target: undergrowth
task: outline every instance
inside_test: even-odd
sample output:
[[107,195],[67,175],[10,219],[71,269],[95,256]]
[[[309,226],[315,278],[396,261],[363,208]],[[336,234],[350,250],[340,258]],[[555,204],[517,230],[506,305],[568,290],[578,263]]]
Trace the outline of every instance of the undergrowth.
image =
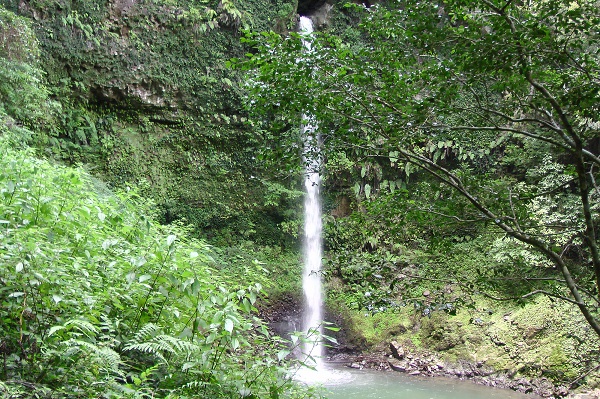
[[[64,167],[36,158],[29,149],[15,150],[6,131],[0,138],[0,322],[0,392],[13,397],[116,398],[218,398],[311,397],[317,394],[297,387],[290,379],[290,365],[285,359],[288,344],[272,336],[256,314],[255,304],[262,292],[261,284],[220,272],[213,258],[214,250],[204,242],[188,238],[188,229],[182,225],[161,226],[153,219],[153,206],[137,197],[135,189],[114,193],[107,190],[80,168]],[[261,281],[261,269],[250,262],[247,267],[253,270],[252,280]]]

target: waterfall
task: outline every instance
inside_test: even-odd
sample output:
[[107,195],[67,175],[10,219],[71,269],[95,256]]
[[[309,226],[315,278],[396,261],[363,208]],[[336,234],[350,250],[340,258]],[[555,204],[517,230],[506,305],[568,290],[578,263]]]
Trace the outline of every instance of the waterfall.
[[[321,162],[317,154],[319,138],[316,133],[316,124],[311,115],[303,115],[304,161],[306,168],[304,210],[304,246],[303,251],[304,259],[303,282],[302,280],[305,302],[303,331],[309,333],[309,341],[302,350],[316,360],[314,365],[318,368],[322,362],[323,346],[318,340],[322,329],[322,306],[323,298],[321,280],[322,240],[321,236],[322,230],[320,195],[320,179],[319,170]],[[300,17],[300,32],[305,35],[310,35],[313,31],[312,22],[309,18]],[[311,49],[309,40],[303,40],[307,52]]]

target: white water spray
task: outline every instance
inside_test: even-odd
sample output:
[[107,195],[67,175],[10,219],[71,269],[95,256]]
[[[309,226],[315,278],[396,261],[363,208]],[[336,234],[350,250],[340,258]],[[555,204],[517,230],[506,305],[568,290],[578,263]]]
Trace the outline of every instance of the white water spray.
[[[322,296],[321,273],[322,251],[322,229],[320,195],[320,176],[318,172],[321,162],[317,155],[318,137],[316,133],[316,125],[311,115],[303,115],[304,153],[304,160],[306,167],[306,176],[305,183],[306,193],[304,203],[304,257],[303,288],[305,299],[304,322],[303,331],[309,333],[309,341],[304,348],[304,352],[314,358],[315,362],[314,366],[319,368],[322,362],[323,346],[318,340],[322,332]],[[309,18],[300,17],[300,32],[305,35],[310,35],[313,31],[312,22]],[[311,49],[309,40],[304,40],[304,45],[307,51]]]

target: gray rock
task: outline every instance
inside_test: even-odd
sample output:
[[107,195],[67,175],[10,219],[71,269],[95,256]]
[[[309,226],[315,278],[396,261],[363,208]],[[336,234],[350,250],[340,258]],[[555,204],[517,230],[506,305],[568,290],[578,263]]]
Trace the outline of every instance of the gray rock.
[[393,361],[389,361],[388,363],[391,369],[395,371],[401,372],[405,372],[407,371],[406,364],[404,363],[397,362]]
[[403,347],[395,341],[391,341],[389,344],[389,347],[393,357],[399,360],[403,360],[405,356],[405,351]]

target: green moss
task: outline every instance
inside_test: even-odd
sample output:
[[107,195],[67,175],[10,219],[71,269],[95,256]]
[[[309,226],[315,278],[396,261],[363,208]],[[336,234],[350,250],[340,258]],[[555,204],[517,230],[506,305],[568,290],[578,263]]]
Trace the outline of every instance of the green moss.
[[444,312],[435,312],[429,317],[424,318],[421,323],[420,333],[426,346],[438,351],[444,351],[455,347],[464,343],[464,332],[459,323],[454,320]]
[[396,311],[389,311],[372,314],[357,310],[345,308],[343,304],[339,301],[327,300],[327,307],[330,313],[338,313],[344,328],[344,332],[347,336],[347,340],[351,346],[364,347],[368,348],[385,342],[403,333],[412,328],[412,323],[409,317],[409,313],[404,309]]
[[[113,3],[92,1],[35,0],[20,8],[15,0],[0,1],[22,16],[3,11],[0,20],[14,21],[28,43],[39,42],[50,96],[60,102],[61,115],[37,130],[46,137],[39,142],[41,151],[71,163],[93,164],[92,169],[113,186],[138,185],[144,189],[143,194],[153,199],[163,211],[163,223],[183,220],[196,226],[195,233],[223,245],[249,239],[268,244],[289,244],[290,237],[279,229],[279,223],[295,218],[296,201],[283,195],[268,204],[264,197],[268,187],[261,182],[272,175],[255,157],[262,138],[247,124],[247,118],[241,105],[245,82],[240,72],[226,68],[226,61],[249,51],[241,44],[237,24],[267,30],[295,13],[296,1],[279,0],[275,1],[254,0],[234,3],[213,1],[206,4],[213,12],[191,0],[143,0],[128,7]],[[0,55],[9,51],[17,58],[16,49],[24,49],[23,55],[39,54],[29,45],[16,46],[1,38],[4,24],[0,28]]]
[[0,57],[14,61],[27,63],[33,65],[38,64],[40,52],[37,39],[31,26],[31,22],[26,18],[18,16],[14,13],[7,10],[0,4]]
[[[345,310],[346,322],[343,327],[350,331],[348,337],[369,347],[385,345],[392,339],[403,343],[418,352],[434,352],[440,359],[450,362],[482,362],[493,369],[513,371],[518,376],[537,377],[544,376],[560,384],[572,380],[582,373],[593,358],[595,338],[585,326],[585,321],[563,303],[557,304],[542,296],[533,301],[517,308],[508,303],[498,303],[482,298],[477,298],[474,309],[459,309],[454,317],[443,312],[432,312],[431,317],[414,314],[407,308],[401,308],[399,313],[387,312],[370,315],[357,311]],[[566,334],[565,331],[577,331],[577,334]]]

